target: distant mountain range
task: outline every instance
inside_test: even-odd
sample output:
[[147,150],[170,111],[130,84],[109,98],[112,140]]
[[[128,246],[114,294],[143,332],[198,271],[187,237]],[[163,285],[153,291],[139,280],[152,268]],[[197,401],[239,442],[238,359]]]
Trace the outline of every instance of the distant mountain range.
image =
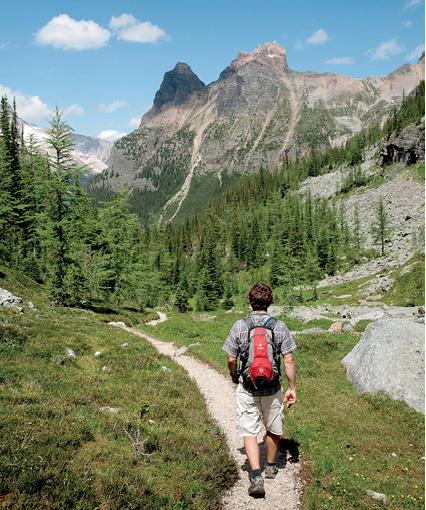
[[178,63],[172,71],[167,72],[154,100],[153,107],[143,117],[138,129],[116,142],[111,152],[108,170],[92,180],[89,189],[96,196],[97,190],[112,190],[124,186],[133,189],[141,208],[148,207],[163,219],[170,219],[181,213],[196,208],[240,176],[257,172],[261,166],[271,168],[280,164],[286,155],[293,159],[308,152],[311,147],[324,148],[341,143],[364,127],[383,120],[390,110],[401,103],[403,94],[410,94],[424,77],[424,54],[415,65],[406,64],[386,76],[357,79],[333,73],[298,72],[289,69],[285,49],[275,42],[259,46],[252,52],[240,52],[235,60],[220,75],[217,81],[207,86],[195,75],[187,64]]
[[[108,167],[110,156],[110,152],[113,146],[113,142],[109,142],[105,140],[78,134],[74,134],[74,144],[73,158],[78,166],[82,166],[87,165],[92,175],[100,173]],[[46,143],[47,134],[46,129],[40,128],[21,119],[20,123],[23,128],[24,138],[27,141],[31,134],[37,142],[41,151],[51,153],[51,150]]]

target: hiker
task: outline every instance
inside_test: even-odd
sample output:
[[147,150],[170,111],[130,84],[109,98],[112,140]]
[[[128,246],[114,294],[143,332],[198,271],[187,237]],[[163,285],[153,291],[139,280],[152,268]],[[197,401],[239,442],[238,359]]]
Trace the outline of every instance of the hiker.
[[[288,388],[284,396],[284,402],[289,409],[296,401],[296,378],[295,367],[292,351],[297,347],[286,325],[266,312],[273,300],[272,289],[267,284],[259,283],[252,287],[249,293],[249,301],[253,311],[248,318],[240,320],[234,323],[222,348],[228,355],[228,366],[233,383],[239,384],[236,392],[237,408],[235,423],[237,434],[244,437],[244,446],[251,470],[248,494],[254,497],[261,497],[265,495],[264,482],[261,473],[259,447],[256,439],[260,431],[261,416],[266,429],[265,444],[267,455],[267,460],[264,471],[265,478],[274,479],[278,471],[275,461],[278,449],[279,439],[283,432],[283,423],[284,419],[283,408],[280,359],[280,353],[283,357],[284,370],[288,383]],[[266,361],[265,354],[261,360],[260,355],[268,336],[271,346],[275,345],[275,354],[269,348]],[[258,369],[262,373],[256,374],[256,366],[261,366],[264,362],[265,366]],[[237,359],[240,355],[240,364],[237,371]]]

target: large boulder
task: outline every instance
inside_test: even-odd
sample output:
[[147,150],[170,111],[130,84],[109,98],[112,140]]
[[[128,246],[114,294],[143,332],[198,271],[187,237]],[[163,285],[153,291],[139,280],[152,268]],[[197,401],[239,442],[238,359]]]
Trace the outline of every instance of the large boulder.
[[408,405],[425,414],[425,334],[423,325],[404,319],[390,319],[388,320],[379,320],[368,325],[365,332],[356,346],[342,361],[347,370],[347,377],[359,392],[367,392],[372,394],[382,391],[388,394],[396,400],[404,400]]

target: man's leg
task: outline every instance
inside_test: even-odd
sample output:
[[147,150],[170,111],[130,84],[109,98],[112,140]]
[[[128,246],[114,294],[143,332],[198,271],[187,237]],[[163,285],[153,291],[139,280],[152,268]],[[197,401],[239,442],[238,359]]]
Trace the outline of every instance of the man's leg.
[[280,436],[268,431],[266,434],[265,440],[265,444],[267,455],[267,462],[270,464],[274,464],[276,459],[276,455],[277,455]]
[[251,470],[260,469],[260,458],[259,449],[256,436],[244,436],[244,446],[246,453],[251,469]]
[[267,431],[265,438],[265,444],[267,455],[267,461],[265,467],[265,478],[274,478],[278,472],[278,468],[275,463],[278,450],[280,436],[282,435],[283,429],[283,415],[282,394],[281,390],[272,396],[262,397],[262,408],[265,427]]

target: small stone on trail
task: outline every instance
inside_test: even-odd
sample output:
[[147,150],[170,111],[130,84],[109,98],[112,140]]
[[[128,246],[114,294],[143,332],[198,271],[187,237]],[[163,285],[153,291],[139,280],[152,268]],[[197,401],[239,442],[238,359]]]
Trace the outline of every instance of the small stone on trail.
[[99,356],[101,353],[101,351],[96,351],[95,354],[95,356]]

